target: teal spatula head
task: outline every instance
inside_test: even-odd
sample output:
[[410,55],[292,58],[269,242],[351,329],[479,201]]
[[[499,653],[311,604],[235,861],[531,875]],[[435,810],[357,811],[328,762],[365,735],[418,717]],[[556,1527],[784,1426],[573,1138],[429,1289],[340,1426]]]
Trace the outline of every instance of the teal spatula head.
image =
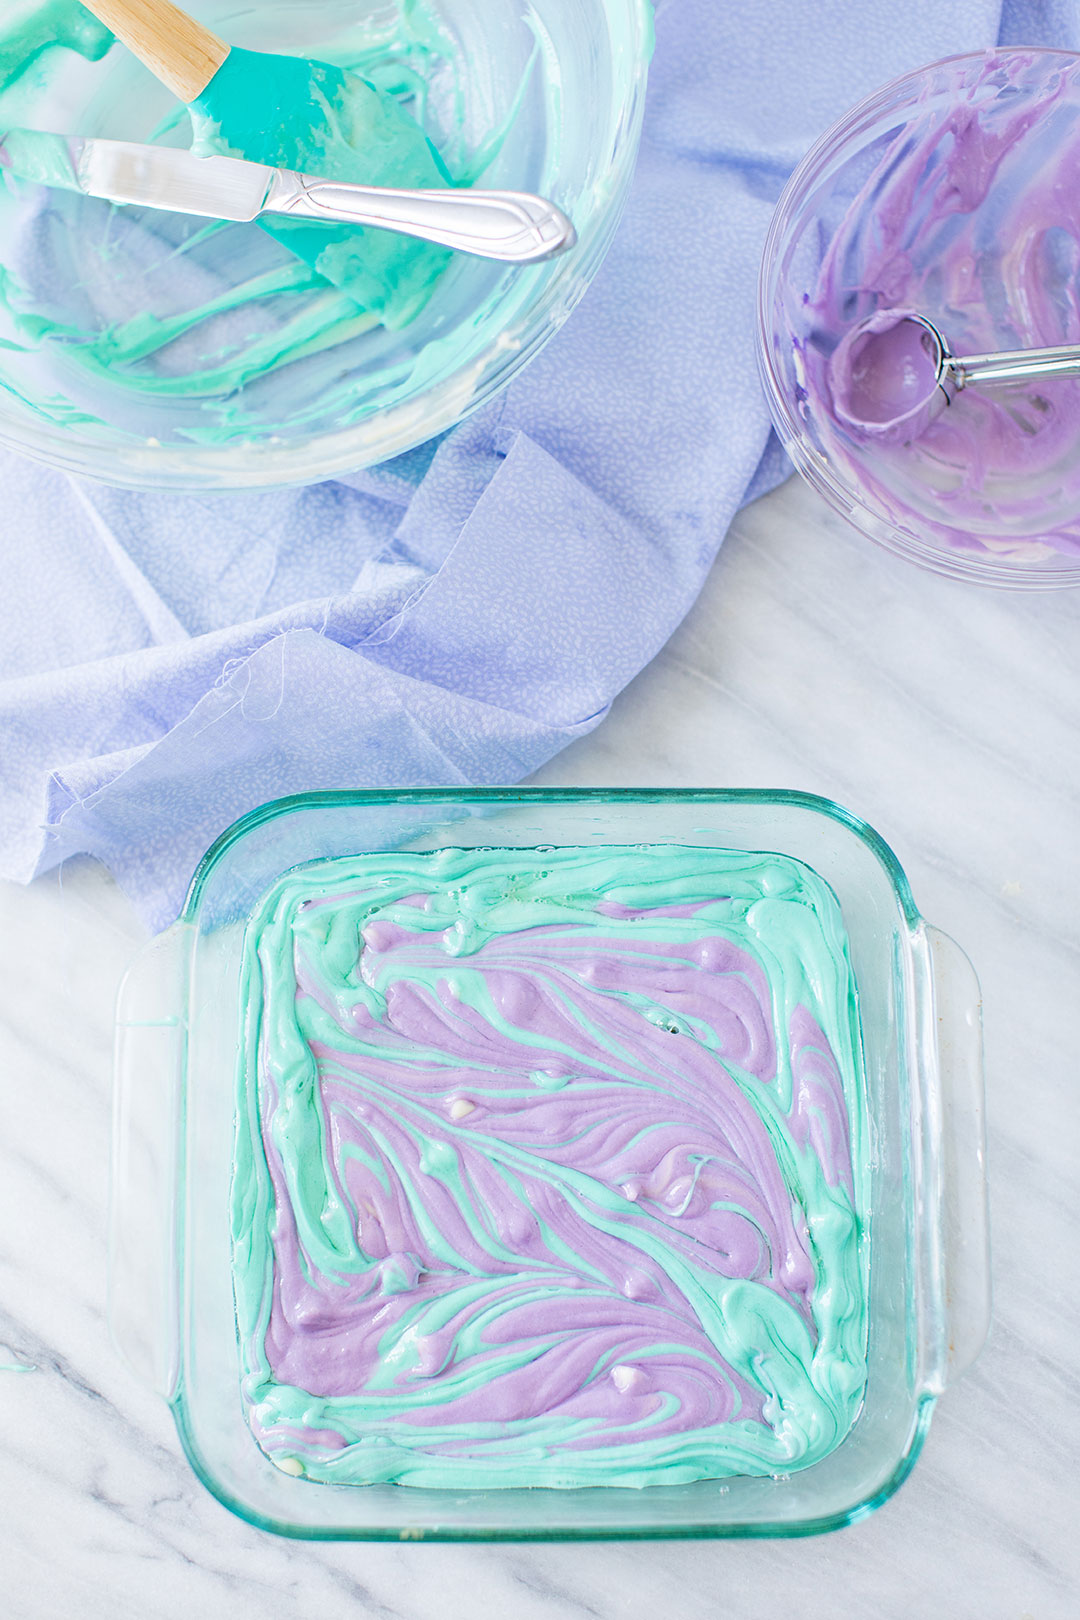
[[[223,154],[336,180],[400,188],[441,188],[453,184],[438,154],[418,125],[397,102],[358,76],[326,63],[233,48],[190,108],[195,134],[193,149],[202,155]],[[385,232],[360,227],[268,219],[261,227],[389,328],[403,327],[419,310],[451,256],[448,250]]]

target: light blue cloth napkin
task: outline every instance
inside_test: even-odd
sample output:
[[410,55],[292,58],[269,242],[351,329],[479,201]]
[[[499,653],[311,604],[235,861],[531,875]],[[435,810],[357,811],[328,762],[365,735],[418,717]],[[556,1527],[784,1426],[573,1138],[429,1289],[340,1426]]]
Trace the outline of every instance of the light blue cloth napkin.
[[1078,4],[1059,0],[893,0],[670,0],[660,8],[643,148],[628,214],[594,287],[559,336],[497,401],[439,442],[368,473],[305,490],[261,496],[145,497],[82,483],[2,452],[0,627],[0,874],[24,881],[81,852],[106,862],[154,929],[175,917],[196,862],[213,838],[241,813],[276,795],[329,787],[516,782],[599,721],[616,694],[655,654],[690,607],[737,507],[784,477],[787,467],[771,435],[754,365],[755,280],[768,220],[788,172],[815,137],[859,97],[904,70],[996,41],[1076,45]]

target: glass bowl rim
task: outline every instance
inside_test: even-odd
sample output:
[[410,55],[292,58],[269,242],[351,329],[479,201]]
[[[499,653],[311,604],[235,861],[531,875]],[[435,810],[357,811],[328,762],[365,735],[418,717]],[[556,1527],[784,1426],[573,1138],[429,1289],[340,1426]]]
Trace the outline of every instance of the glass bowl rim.
[[858,488],[837,478],[825,457],[808,445],[787,398],[768,343],[770,300],[780,249],[791,228],[793,215],[802,207],[826,164],[850,136],[884,110],[905,87],[918,85],[937,69],[991,62],[998,57],[1061,58],[1080,64],[1080,51],[1044,46],[998,46],[941,57],[897,76],[859,100],[820,135],[790,174],[773,211],[760,263],[757,287],[757,363],[772,420],[783,447],[799,474],[860,532],[885,549],[949,578],[991,586],[1035,590],[1080,586],[1080,557],[1065,565],[1012,562],[949,550],[931,543],[915,531],[881,516],[862,503]]
[[227,851],[260,826],[301,809],[339,806],[372,807],[396,804],[420,806],[448,802],[483,805],[572,804],[658,804],[676,802],[701,805],[754,804],[797,808],[836,822],[865,844],[883,868],[907,926],[914,931],[924,923],[905,872],[890,845],[867,821],[825,796],[794,789],[593,787],[577,788],[531,786],[471,787],[433,787],[317,790],[273,799],[241,815],[212,842],[194,871],[178,922],[197,924],[202,896],[210,875]]

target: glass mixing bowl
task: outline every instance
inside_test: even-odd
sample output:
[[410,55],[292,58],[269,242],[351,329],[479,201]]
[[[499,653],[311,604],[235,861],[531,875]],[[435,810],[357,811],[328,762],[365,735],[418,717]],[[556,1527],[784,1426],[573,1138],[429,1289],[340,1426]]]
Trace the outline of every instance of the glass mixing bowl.
[[778,204],[765,249],[759,286],[759,362],[775,427],[796,467],[855,527],[889,549],[960,580],[1033,588],[1080,584],[1080,381],[1058,377],[993,389],[971,386],[911,442],[885,443],[847,429],[834,412],[829,360],[844,334],[880,310],[910,309],[929,317],[958,355],[1076,343],[1080,337],[1080,226],[1061,198],[1069,196],[1080,145],[1080,56],[1026,48],[950,58],[899,79],[865,100],[823,136],[795,171]]
[[[203,1482],[231,1510],[268,1531],[315,1539],[474,1540],[807,1535],[859,1520],[891,1496],[916,1462],[938,1395],[976,1358],[987,1330],[989,1299],[979,988],[960,947],[922,920],[897,859],[871,827],[829,801],[794,792],[687,790],[573,790],[520,788],[313,793],[263,806],[223,833],[201,863],[178,923],[149,944],[128,973],[118,1005],[115,1127],[110,1234],[110,1320],[114,1340],[132,1369],[169,1401],[185,1453]],[[867,1384],[862,1407],[846,1439],[814,1465],[786,1474],[627,1488],[431,1489],[391,1484],[343,1485],[293,1477],[274,1465],[252,1436],[240,1396],[241,1365],[233,1291],[230,1211],[245,925],[255,906],[280,875],[308,862],[374,850],[593,848],[639,844],[775,852],[803,861],[830,885],[841,908],[859,997],[869,1131],[865,1138],[869,1254]]]
[[[445,431],[503,387],[555,332],[586,289],[610,243],[632,175],[643,109],[652,13],[648,0],[329,0],[300,6],[286,0],[239,8],[225,0],[192,0],[186,9],[236,45],[326,60],[354,68],[401,99],[439,149],[455,177],[476,176],[483,187],[532,191],[551,197],[573,218],[579,240],[572,252],[525,270],[455,255],[420,313],[401,330],[350,325],[348,300],[328,289],[270,287],[298,262],[253,223],[206,229],[205,219],[129,208],[4,177],[0,190],[0,442],[64,469],[122,486],[174,490],[260,488],[317,481],[382,461]],[[188,145],[189,121],[165,89],[119,44],[94,62],[72,49],[45,49],[22,71],[10,30],[43,9],[41,0],[16,0],[15,15],[0,26],[0,130],[15,127]],[[309,333],[305,353],[285,364],[260,363],[274,334]],[[217,310],[188,329],[186,315],[213,300]],[[254,374],[237,388],[236,372],[252,357]]]

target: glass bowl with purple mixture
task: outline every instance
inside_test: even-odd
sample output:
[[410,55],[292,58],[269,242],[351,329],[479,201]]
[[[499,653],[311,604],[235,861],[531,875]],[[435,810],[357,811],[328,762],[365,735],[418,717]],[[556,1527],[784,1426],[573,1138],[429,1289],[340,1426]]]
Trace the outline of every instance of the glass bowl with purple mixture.
[[885,328],[894,311],[916,311],[935,325],[957,356],[1064,345],[1080,340],[1080,57],[1059,51],[1013,49],[954,57],[909,74],[865,100],[821,138],[794,173],[778,205],[764,254],[759,290],[759,362],[775,427],[796,467],[854,526],[889,549],[954,578],[1015,587],[1044,588],[1080,583],[1080,380],[1064,376],[963,389],[930,418],[914,412],[908,433],[863,432],[846,407],[852,379],[839,375],[856,329],[876,320]]

